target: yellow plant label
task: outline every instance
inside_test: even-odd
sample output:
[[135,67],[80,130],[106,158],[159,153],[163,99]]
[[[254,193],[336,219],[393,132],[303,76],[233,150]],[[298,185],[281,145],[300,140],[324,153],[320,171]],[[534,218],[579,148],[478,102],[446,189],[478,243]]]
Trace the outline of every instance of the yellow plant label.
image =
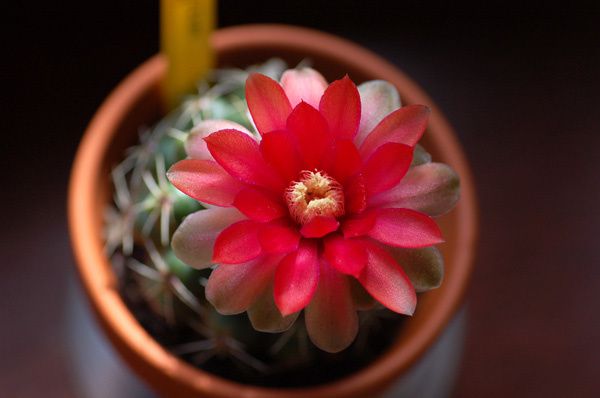
[[178,104],[182,99],[184,95],[193,92],[197,82],[207,74],[214,64],[214,54],[210,42],[210,37],[215,27],[216,13],[216,0],[161,0],[160,22],[161,42],[161,51],[166,56],[168,63],[167,75],[163,85],[164,98],[169,109]]

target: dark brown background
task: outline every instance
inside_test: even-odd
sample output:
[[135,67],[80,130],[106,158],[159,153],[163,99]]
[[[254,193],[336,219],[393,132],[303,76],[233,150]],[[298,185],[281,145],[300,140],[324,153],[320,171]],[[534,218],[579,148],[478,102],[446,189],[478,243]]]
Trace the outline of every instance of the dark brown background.
[[[481,234],[477,266],[469,294],[468,340],[455,397],[600,397],[600,319],[599,315],[600,259],[597,248],[600,195],[600,17],[592,2],[553,6],[513,1],[483,7],[447,2],[398,2],[331,1],[325,6],[316,1],[221,1],[221,26],[252,22],[284,22],[310,26],[351,38],[390,59],[426,89],[455,126],[473,166],[481,207]],[[63,306],[67,281],[73,272],[64,212],[69,165],[86,123],[109,90],[133,68],[157,51],[157,2],[107,1],[39,5],[32,2],[3,11],[2,110],[2,203],[0,305],[0,395],[10,397],[75,397],[67,361]]]

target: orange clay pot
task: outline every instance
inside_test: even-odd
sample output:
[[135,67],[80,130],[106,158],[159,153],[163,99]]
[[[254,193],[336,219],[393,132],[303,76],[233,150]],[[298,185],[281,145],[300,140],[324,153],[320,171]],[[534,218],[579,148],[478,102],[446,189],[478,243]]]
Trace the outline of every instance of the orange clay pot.
[[348,74],[357,84],[365,80],[384,79],[398,87],[403,104],[421,103],[433,109],[423,143],[435,160],[450,164],[461,177],[461,200],[450,214],[438,219],[447,242],[440,246],[446,261],[445,280],[439,289],[420,295],[416,313],[402,328],[395,342],[384,355],[362,370],[331,383],[304,389],[265,388],[239,384],[202,371],[171,355],[142,328],[119,295],[116,277],[103,250],[103,211],[111,199],[110,169],[119,161],[127,147],[135,143],[139,126],[150,126],[162,116],[159,84],[167,68],[164,57],[155,56],[143,64],[118,85],[97,112],[86,131],[76,156],[71,175],[68,204],[70,233],[78,270],[87,296],[102,328],[116,349],[135,372],[160,394],[170,397],[301,397],[322,398],[345,397],[372,397],[381,392],[402,375],[431,347],[460,307],[473,264],[477,230],[476,200],[471,173],[461,148],[450,126],[438,108],[421,88],[395,67],[369,51],[347,41],[322,33],[302,28],[272,25],[257,25],[221,29],[214,34],[213,41],[220,66],[245,66],[277,56],[294,65],[306,57],[330,81]]

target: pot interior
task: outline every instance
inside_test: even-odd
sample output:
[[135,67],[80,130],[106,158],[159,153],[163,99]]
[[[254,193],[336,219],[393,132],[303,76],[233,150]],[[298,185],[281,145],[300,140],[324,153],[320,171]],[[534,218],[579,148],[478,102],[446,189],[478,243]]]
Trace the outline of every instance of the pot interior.
[[[470,173],[459,146],[448,124],[426,94],[401,72],[375,55],[345,41],[315,32],[292,28],[286,29],[268,28],[258,29],[258,33],[250,28],[237,28],[217,33],[215,40],[220,67],[245,67],[275,57],[282,58],[291,67],[306,59],[330,81],[341,78],[346,74],[357,84],[367,80],[378,79],[388,80],[398,88],[403,104],[421,103],[431,107],[433,111],[429,127],[422,142],[435,161],[447,163],[461,175],[463,198],[453,211],[437,220],[447,241],[439,247],[446,261],[446,280],[440,288],[419,296],[416,313],[404,323],[394,344],[372,366],[335,383],[323,387],[315,397],[326,397],[334,391],[345,391],[344,396],[360,396],[367,391],[383,387],[414,362],[437,337],[458,308],[472,264],[475,229],[475,203]],[[133,94],[121,93],[123,108],[118,109],[122,117],[112,118],[107,126],[96,125],[107,137],[106,145],[92,150],[98,152],[98,169],[90,173],[95,189],[92,200],[93,213],[89,216],[96,235],[96,244],[102,240],[102,215],[106,205],[112,201],[111,169],[121,161],[127,148],[137,143],[140,130],[153,125],[163,116],[160,82],[166,68],[165,60],[158,56],[148,62],[147,72],[138,71],[136,79],[144,81],[132,87]],[[175,385],[184,393],[206,391],[205,377],[181,363],[159,359],[170,355],[153,348],[152,355],[143,354],[144,348],[127,346],[128,337],[124,333],[111,331],[113,320],[102,319],[110,309],[102,308],[101,300],[92,293],[92,301],[106,330],[118,349],[129,359],[139,356],[149,362],[134,367],[141,373],[151,377],[162,373],[164,377],[148,381],[161,391],[173,391]],[[110,289],[117,286],[107,259],[102,270],[112,281]],[[235,385],[219,381],[230,392],[238,390]],[[95,282],[82,270],[84,281],[90,286]],[[261,389],[260,396],[273,393]],[[98,114],[109,113],[108,109],[101,109]],[[308,32],[308,37],[301,35]]]

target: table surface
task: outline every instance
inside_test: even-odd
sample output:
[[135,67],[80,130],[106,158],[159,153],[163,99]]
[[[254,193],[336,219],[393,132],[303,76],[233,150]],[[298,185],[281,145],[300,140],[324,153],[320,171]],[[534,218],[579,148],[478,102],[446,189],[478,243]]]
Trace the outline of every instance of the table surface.
[[[370,21],[359,30],[309,15],[305,20],[283,9],[281,21],[315,26],[344,35],[373,48],[410,74],[430,94],[454,125],[472,165],[480,199],[481,233],[476,267],[468,294],[467,344],[454,396],[458,397],[600,397],[600,322],[598,300],[600,288],[600,258],[596,243],[600,211],[594,208],[600,201],[600,74],[599,30],[595,26],[595,11],[582,5],[541,14],[535,9],[497,14],[439,8],[429,13],[413,4],[406,15],[399,10],[369,10],[368,15],[388,15],[383,28]],[[2,197],[4,228],[0,231],[3,275],[0,286],[4,299],[0,306],[0,392],[12,397],[74,397],[66,351],[69,344],[64,338],[64,303],[66,283],[73,271],[64,210],[69,167],[82,130],[103,97],[129,70],[156,51],[155,10],[141,14],[149,22],[131,29],[131,20],[140,14],[133,5],[102,5],[90,16],[78,7],[65,17],[50,10],[21,10],[29,24],[16,28],[23,38],[7,50],[11,57],[3,107],[5,126],[7,173]],[[243,18],[248,7],[222,17],[223,25],[268,17]],[[391,12],[399,21],[397,25],[389,21]],[[340,19],[354,15],[346,9]],[[86,15],[85,24],[76,17]]]

